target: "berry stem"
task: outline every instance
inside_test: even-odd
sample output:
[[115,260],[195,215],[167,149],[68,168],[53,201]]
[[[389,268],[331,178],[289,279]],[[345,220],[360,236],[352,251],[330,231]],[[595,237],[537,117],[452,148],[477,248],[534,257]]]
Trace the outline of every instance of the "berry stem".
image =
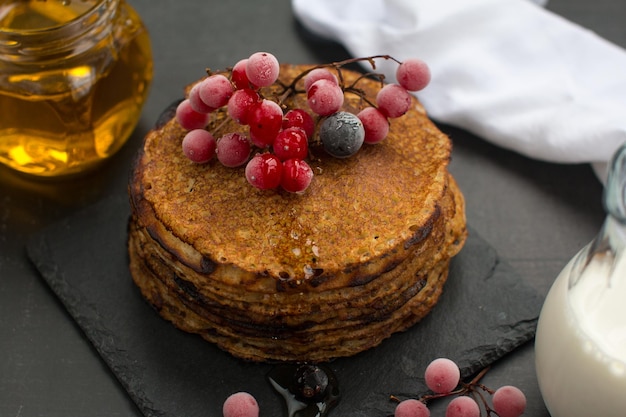
[[[474,398],[478,402],[477,398],[481,400],[480,401],[483,405],[488,417],[494,414],[498,416],[496,412],[489,406],[489,403],[481,391],[474,389],[470,392]],[[491,390],[487,389],[484,385],[481,384],[475,385],[480,388],[484,391],[489,393]]]
[[[216,136],[217,137],[221,129],[228,124],[230,118],[226,117],[224,118],[223,118],[219,124],[213,129],[212,134]],[[217,111],[216,114],[218,114]]]
[[[490,368],[489,366],[484,368],[479,372],[467,383],[462,382],[458,388],[450,392],[436,394],[427,394],[422,396],[417,400],[425,404],[426,404],[430,401],[442,398],[454,396],[468,395],[472,396],[476,401],[478,398],[483,405],[488,417],[495,416],[499,416],[489,405],[488,401],[482,393],[485,392],[492,394],[495,392],[479,382],[486,374]],[[395,402],[400,403],[402,400],[394,395],[390,395],[390,400]]]
[[[358,96],[359,97],[370,106],[373,107],[377,107],[375,103],[367,98],[363,90],[350,86],[345,88],[344,87],[344,92],[349,92],[354,94]],[[364,77],[359,78],[360,79]]]
[[279,95],[279,100],[278,102],[281,106],[285,100],[293,94],[303,93],[296,88],[297,83],[313,70],[323,68],[334,68],[337,72],[339,83],[343,90],[351,92],[364,99],[370,105],[374,105],[370,101],[366,99],[365,95],[362,90],[356,88],[356,85],[361,79],[374,76],[378,78],[383,83],[384,75],[375,73],[363,74],[359,77],[349,86],[344,86],[344,82],[343,75],[341,70],[343,66],[354,63],[368,61],[374,71],[376,67],[375,59],[379,59],[392,60],[399,64],[402,62],[389,55],[376,55],[368,57],[349,58],[345,60],[313,66],[302,72],[297,76],[287,85],[282,84],[284,89]]
[[469,385],[474,385],[472,386],[478,385],[479,382],[489,370],[490,368],[491,367],[487,366],[478,373],[469,383]]

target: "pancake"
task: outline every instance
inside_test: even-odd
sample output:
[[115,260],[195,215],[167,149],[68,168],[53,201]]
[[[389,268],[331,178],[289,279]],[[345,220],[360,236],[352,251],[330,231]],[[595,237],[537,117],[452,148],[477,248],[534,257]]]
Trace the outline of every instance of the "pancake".
[[[189,162],[180,149],[185,130],[172,118],[149,132],[135,162],[129,188],[132,211],[128,245],[132,277],[145,299],[165,318],[184,331],[193,332],[238,357],[255,361],[324,361],[356,354],[377,345],[396,332],[405,330],[427,315],[437,302],[447,278],[450,259],[460,251],[466,237],[463,196],[448,170],[452,142],[431,123],[420,103],[415,99],[406,115],[391,121],[389,137],[375,145],[366,145],[355,155],[346,159],[332,158],[313,143],[308,161],[315,175],[307,191],[296,194],[278,190],[260,190],[248,185],[242,168],[227,168],[215,161],[201,165]],[[263,90],[264,97],[276,97],[306,67],[282,65],[279,83]],[[207,128],[227,132],[242,131],[242,127],[218,113]],[[381,86],[380,81],[361,79],[356,85],[371,102]],[[355,113],[368,104],[360,95],[346,93],[345,110]],[[306,108],[306,97],[300,93],[284,101],[287,108]],[[360,74],[342,69],[345,85],[351,84]]]

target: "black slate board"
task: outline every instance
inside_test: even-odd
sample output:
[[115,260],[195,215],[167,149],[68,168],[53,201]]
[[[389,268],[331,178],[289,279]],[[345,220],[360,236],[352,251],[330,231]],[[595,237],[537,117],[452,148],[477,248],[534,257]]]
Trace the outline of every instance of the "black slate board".
[[[33,236],[26,247],[29,257],[145,416],[175,417],[220,416],[223,401],[235,391],[248,391],[256,397],[261,408],[261,416],[282,416],[285,412],[282,401],[265,380],[273,365],[249,363],[234,358],[198,337],[180,331],[159,317],[142,298],[132,282],[127,266],[126,237],[129,208],[126,197],[122,195],[104,201]],[[452,262],[450,276],[441,300],[428,317],[407,332],[395,335],[378,347],[350,358],[336,360],[329,365],[339,379],[342,398],[331,416],[352,417],[386,416],[393,413],[394,404],[388,395],[413,396],[425,390],[421,375],[430,360],[444,355],[458,362],[465,376],[471,375],[532,338],[543,299],[523,282],[509,265],[500,261],[494,249],[471,229],[465,248]]]

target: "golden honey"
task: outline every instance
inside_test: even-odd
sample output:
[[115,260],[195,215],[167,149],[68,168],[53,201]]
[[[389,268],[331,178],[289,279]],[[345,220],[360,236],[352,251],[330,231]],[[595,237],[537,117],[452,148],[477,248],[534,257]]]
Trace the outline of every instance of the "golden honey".
[[122,0],[0,0],[0,162],[20,172],[45,177],[54,177],[76,174],[92,168],[115,153],[127,141],[138,121],[152,78],[152,57],[149,36],[137,13]]

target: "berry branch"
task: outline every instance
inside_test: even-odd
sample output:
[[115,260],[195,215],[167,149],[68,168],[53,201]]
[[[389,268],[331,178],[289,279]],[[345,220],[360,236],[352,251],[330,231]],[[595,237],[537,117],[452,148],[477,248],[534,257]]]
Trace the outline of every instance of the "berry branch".
[[[399,64],[403,63],[389,55],[375,55],[370,57],[350,58],[345,60],[313,66],[297,75],[288,85],[283,85],[285,90],[289,90],[296,93],[305,91],[298,91],[296,88],[297,83],[304,78],[310,73],[316,70],[323,69],[333,68],[337,71],[340,85],[344,85],[343,77],[341,73],[342,67],[348,65],[365,61],[369,62],[374,71],[376,67],[375,59],[379,59],[392,60]],[[380,78],[381,82],[384,78],[384,74],[364,74],[360,77],[350,86],[353,87],[361,78],[374,75]]]
[[[494,390],[490,389],[480,382],[490,368],[485,368],[478,373],[468,382],[460,381],[460,371],[457,365],[452,360],[445,358],[439,358],[431,362],[426,369],[424,376],[426,384],[433,393],[424,395],[417,399],[401,400],[392,394],[389,398],[397,403],[393,417],[430,417],[430,411],[427,406],[429,402],[439,399],[453,397],[446,407],[446,417],[480,417],[481,413],[480,404],[485,411],[487,417],[520,417],[526,409],[526,398],[522,391],[513,386],[507,385]],[[486,394],[491,395],[491,402],[487,399]]]
[[[423,61],[411,59],[402,62],[388,55],[377,55],[312,66],[298,74],[288,84],[278,80],[280,66],[273,54],[258,52],[238,62],[230,69],[215,72],[207,68],[207,77],[192,87],[186,99],[177,107],[176,120],[187,131],[182,141],[182,151],[193,163],[204,164],[215,158],[224,165],[231,167],[245,166],[245,176],[250,184],[260,189],[281,188],[289,192],[301,193],[311,184],[313,171],[306,161],[310,145],[321,144],[326,153],[338,158],[347,158],[357,153],[364,144],[372,145],[384,140],[389,131],[390,120],[405,115],[413,102],[409,92],[423,89],[431,79],[429,69]],[[367,61],[375,71],[377,59],[392,60],[397,63],[396,84],[384,84],[385,75],[374,73],[360,75],[347,86],[343,71],[346,65]],[[342,110],[346,93],[357,95],[365,105],[357,114]],[[377,79],[381,84],[374,101],[358,85],[364,78]],[[287,99],[298,94],[306,94],[308,109],[288,108]],[[230,121],[234,121],[247,131],[221,133],[223,127],[231,125]],[[272,85],[283,87],[271,97],[264,96]],[[211,133],[206,127],[216,125]],[[305,89],[298,89],[302,81]],[[313,137],[319,124],[318,135]]]

